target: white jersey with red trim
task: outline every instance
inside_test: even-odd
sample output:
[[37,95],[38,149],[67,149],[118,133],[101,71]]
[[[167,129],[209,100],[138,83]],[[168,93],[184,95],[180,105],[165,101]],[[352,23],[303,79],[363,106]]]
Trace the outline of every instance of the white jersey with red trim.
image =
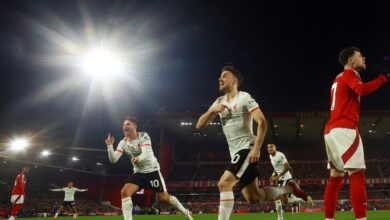
[[[283,171],[285,168],[284,164],[288,163],[288,162],[285,156],[282,152],[278,151],[276,151],[275,155],[271,155],[270,153],[270,157],[271,163],[275,171],[278,175],[283,172]],[[284,175],[280,176],[279,180],[284,180],[291,179],[292,177],[291,173],[288,170]]]
[[149,136],[146,132],[139,132],[137,138],[131,141],[124,139],[121,140],[116,150],[117,151],[128,154],[131,158],[135,157],[139,157],[139,163],[132,163],[134,168],[134,172],[144,173],[148,173],[159,170],[160,168],[159,164],[156,157],[154,155],[153,150],[151,144],[151,140]]
[[221,120],[222,128],[227,140],[231,157],[233,158],[234,154],[243,149],[249,149],[253,148],[256,136],[253,133],[253,119],[250,113],[260,108],[255,100],[247,92],[239,91],[234,98],[230,99],[230,101],[226,95],[220,97],[213,103],[212,107],[216,105],[221,104],[225,106],[225,110],[219,114]]

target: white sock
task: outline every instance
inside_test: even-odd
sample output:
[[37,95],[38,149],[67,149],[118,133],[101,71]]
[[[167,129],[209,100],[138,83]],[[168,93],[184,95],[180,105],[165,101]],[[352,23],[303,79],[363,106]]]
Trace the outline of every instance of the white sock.
[[229,220],[230,216],[234,206],[234,195],[232,191],[228,192],[221,192],[220,195],[220,203],[218,216],[218,220]]
[[283,219],[282,207],[282,203],[281,200],[277,200],[276,202],[275,200],[275,205],[277,214],[278,216],[278,220],[281,219]]
[[176,208],[182,213],[185,214],[187,213],[187,209],[183,207],[183,206],[178,199],[174,196],[170,196],[169,199],[169,204],[173,205]]
[[285,187],[273,187],[267,186],[269,187],[264,187],[260,189],[260,194],[261,196],[262,194],[261,190],[262,192],[263,190],[265,194],[265,198],[261,198],[262,201],[260,202],[269,201],[274,201],[279,197],[283,195],[291,193],[291,188]]
[[77,214],[73,214],[73,219],[75,220],[77,218]]
[[367,218],[365,217],[361,218],[355,220],[367,220]]
[[14,216],[10,216],[8,220],[15,220],[15,217]]
[[57,218],[59,214],[59,212],[56,212],[55,216],[53,217],[56,218]]
[[125,197],[127,198],[122,198],[122,211],[124,218],[124,220],[133,220],[132,215],[133,206],[132,202],[131,197]]

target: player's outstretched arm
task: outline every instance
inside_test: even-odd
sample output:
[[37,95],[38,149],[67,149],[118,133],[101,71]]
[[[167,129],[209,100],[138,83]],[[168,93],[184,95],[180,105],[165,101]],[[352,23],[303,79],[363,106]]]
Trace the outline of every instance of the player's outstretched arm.
[[196,130],[199,130],[206,126],[212,121],[214,120],[218,113],[222,112],[222,111],[227,107],[221,104],[217,104],[217,105],[212,106],[209,110],[200,117],[196,125]]
[[49,190],[54,192],[65,191],[63,189],[49,189]]
[[378,89],[384,84],[389,81],[387,75],[383,74],[381,74],[376,78],[375,79],[365,83],[361,83],[356,74],[352,73],[346,73],[347,78],[347,82],[350,87],[354,92],[360,96],[364,96],[368,95],[372,93]]
[[79,192],[83,192],[88,191],[88,188],[84,189],[78,189],[75,191]]
[[107,146],[109,161],[112,163],[116,163],[122,155],[123,154],[123,150],[118,148],[118,149],[114,151],[113,146],[115,140],[113,136],[109,133],[107,139],[106,138],[105,142]]

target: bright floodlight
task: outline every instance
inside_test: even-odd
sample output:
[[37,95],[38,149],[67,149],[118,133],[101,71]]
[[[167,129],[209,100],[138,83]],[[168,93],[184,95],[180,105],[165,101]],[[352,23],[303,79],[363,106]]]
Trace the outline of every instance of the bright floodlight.
[[98,80],[103,81],[111,77],[121,73],[124,71],[124,66],[119,56],[112,51],[106,48],[102,47],[98,47],[87,52],[84,56],[82,60],[82,66],[84,73]]
[[23,138],[20,138],[12,140],[10,144],[10,148],[12,151],[19,152],[25,150],[29,145],[29,143],[27,139]]
[[72,161],[78,161],[79,159],[80,158],[74,157],[72,157]]
[[41,153],[42,156],[46,157],[50,155],[51,153],[51,152],[47,150],[43,150]]

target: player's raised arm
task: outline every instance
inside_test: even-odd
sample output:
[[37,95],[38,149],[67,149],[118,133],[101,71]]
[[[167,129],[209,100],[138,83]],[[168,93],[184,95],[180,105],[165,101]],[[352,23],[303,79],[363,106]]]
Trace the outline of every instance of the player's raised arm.
[[107,146],[109,161],[112,163],[116,163],[122,155],[123,153],[123,149],[119,145],[115,151],[114,152],[113,145],[115,140],[113,136],[109,133],[107,139],[106,138],[105,142]]
[[88,188],[84,189],[80,189],[76,188],[76,191],[79,192],[83,192],[88,191]]
[[57,192],[64,191],[64,188],[59,188],[61,189],[49,189],[50,191]]
[[368,95],[372,93],[378,89],[389,80],[387,76],[385,74],[381,74],[376,78],[375,79],[365,83],[362,83],[355,73],[354,73],[352,69],[351,71],[347,71],[344,73],[346,76],[346,82],[351,89],[360,96],[364,96]]

